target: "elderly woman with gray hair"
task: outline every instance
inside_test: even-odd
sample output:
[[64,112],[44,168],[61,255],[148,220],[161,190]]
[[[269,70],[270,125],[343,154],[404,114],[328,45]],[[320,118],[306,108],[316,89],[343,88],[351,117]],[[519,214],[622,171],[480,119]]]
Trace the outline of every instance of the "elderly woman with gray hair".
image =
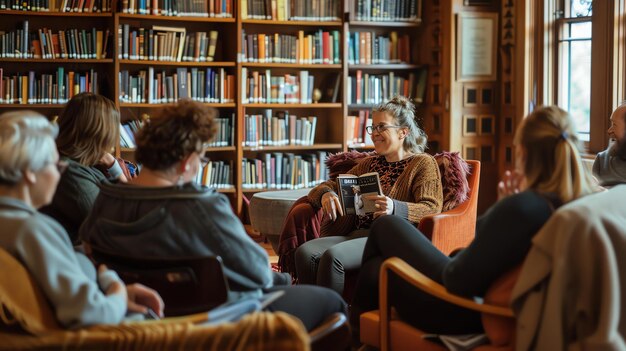
[[437,163],[433,157],[425,153],[427,137],[417,124],[413,105],[406,97],[398,96],[379,106],[373,111],[373,125],[367,128],[375,147],[376,155],[365,158],[348,172],[356,176],[371,172],[378,172],[383,194],[374,198],[377,211],[364,216],[343,215],[338,196],[339,189],[336,180],[329,180],[312,189],[308,196],[310,204],[300,204],[314,209],[303,208],[303,212],[311,211],[322,207],[327,223],[322,228],[322,237],[304,243],[295,251],[295,262],[299,283],[312,283],[328,287],[342,294],[344,287],[345,271],[359,268],[370,225],[375,218],[388,215],[404,218],[416,226],[423,216],[441,212],[443,200],[441,179]]
[[44,117],[32,111],[8,112],[0,116],[0,226],[4,229],[0,239],[0,247],[20,261],[31,274],[42,290],[54,309],[57,319],[64,327],[73,328],[97,324],[117,324],[123,320],[127,312],[147,313],[148,307],[162,315],[163,302],[156,292],[138,284],[126,287],[113,271],[108,270],[103,265],[98,272],[85,256],[74,251],[66,230],[52,218],[36,210],[51,202],[62,172],[67,166],[66,161],[61,161],[54,142],[59,129]]

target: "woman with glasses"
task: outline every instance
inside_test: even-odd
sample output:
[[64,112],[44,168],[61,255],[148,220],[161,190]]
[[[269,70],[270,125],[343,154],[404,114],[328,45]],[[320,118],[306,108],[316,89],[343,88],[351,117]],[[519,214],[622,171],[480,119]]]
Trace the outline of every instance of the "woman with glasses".
[[137,135],[136,161],[142,164],[142,172],[126,184],[104,184],[89,216],[80,230],[80,237],[86,244],[103,250],[136,257],[169,258],[196,256],[221,256],[230,288],[230,301],[246,298],[260,297],[263,292],[282,290],[285,294],[269,306],[269,310],[287,312],[301,319],[309,331],[332,313],[339,312],[345,313],[345,305],[340,296],[330,290],[314,286],[275,286],[275,275],[271,269],[267,253],[248,236],[240,220],[236,217],[226,196],[213,189],[197,185],[194,181],[203,161],[204,145],[212,139],[215,133],[216,110],[190,100],[182,100],[175,104],[164,107]]
[[[386,258],[399,257],[424,274],[444,286],[450,292],[465,296],[482,297],[493,282],[504,274],[522,263],[530,248],[533,237],[558,206],[594,192],[594,185],[591,175],[583,164],[579,152],[575,126],[569,114],[556,106],[538,107],[522,121],[515,134],[515,173],[507,172],[498,187],[500,199],[477,220],[475,238],[469,246],[453,257],[444,255],[414,227],[408,223],[391,216],[379,219],[374,223],[366,245],[351,312],[351,321],[357,334],[360,313],[378,308],[378,291],[380,265]],[[483,330],[480,313],[451,304],[426,294],[405,281],[394,276],[389,281],[389,299],[403,320],[427,333],[448,334],[460,334],[479,333]]]
[[99,192],[99,185],[105,181],[123,182],[132,177],[135,172],[134,166],[123,161],[117,161],[110,152],[119,141],[120,116],[114,102],[103,96],[91,93],[82,93],[74,96],[67,104],[61,113],[58,121],[59,129],[59,135],[56,142],[61,159],[68,163],[68,169],[62,176],[56,193],[50,205],[42,208],[42,212],[54,218],[66,229],[73,243],[78,244],[78,229],[88,214]]
[[304,203],[292,210],[297,215],[311,213],[317,208],[322,208],[326,219],[322,224],[321,233],[323,237],[306,242],[295,251],[295,263],[299,282],[316,284],[330,288],[343,294],[345,271],[359,268],[370,225],[375,218],[388,215],[405,219],[415,226],[423,216],[441,212],[443,199],[441,179],[437,163],[433,157],[425,153],[427,138],[425,133],[417,124],[413,104],[405,97],[397,96],[386,103],[381,104],[373,112],[373,125],[367,128],[375,147],[376,155],[364,159],[347,173],[358,175],[378,171],[383,194],[375,198],[377,212],[365,216],[343,215],[339,200],[337,182],[330,180],[312,189],[308,196],[311,205]]
[[[0,238],[0,247],[20,261],[30,273],[50,303],[60,324],[67,328],[75,328],[97,324],[118,324],[124,319],[127,311],[145,313],[148,307],[162,315],[163,302],[154,291],[138,284],[125,286],[114,272],[101,266],[97,273],[91,262],[82,254],[75,252],[65,229],[49,216],[39,213],[36,209],[51,202],[63,168],[67,165],[59,159],[54,140],[58,128],[44,117],[32,111],[8,112],[0,116],[0,225],[3,229]],[[2,274],[11,274],[4,270]]]

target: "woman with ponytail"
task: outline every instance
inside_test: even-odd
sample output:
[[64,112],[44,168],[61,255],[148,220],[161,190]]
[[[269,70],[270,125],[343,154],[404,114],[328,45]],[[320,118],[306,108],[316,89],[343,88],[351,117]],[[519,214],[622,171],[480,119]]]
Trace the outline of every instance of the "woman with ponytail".
[[[515,171],[506,173],[505,178],[499,185],[500,200],[489,209],[477,220],[475,240],[468,247],[452,257],[445,256],[408,222],[393,216],[385,216],[374,222],[364,251],[363,260],[351,313],[351,319],[357,334],[360,313],[378,308],[378,275],[381,263],[389,257],[399,257],[421,272],[444,286],[452,293],[467,296],[483,296],[490,285],[502,275],[522,263],[530,248],[532,239],[558,206],[593,192],[592,178],[582,163],[578,148],[578,142],[572,120],[568,113],[555,106],[539,107],[520,124],[515,137]],[[389,297],[402,319],[427,333],[450,334],[462,334],[482,332],[481,314],[439,300],[399,279],[390,279]]]
[[367,128],[375,147],[376,155],[365,158],[349,171],[350,174],[359,175],[371,172],[378,172],[383,194],[375,199],[377,211],[372,214],[361,216],[343,214],[338,196],[338,189],[336,181],[330,180],[315,187],[309,194],[309,203],[304,203],[292,210],[310,216],[320,207],[327,219],[322,223],[321,237],[304,243],[294,252],[297,274],[300,283],[310,283],[328,287],[343,294],[345,271],[359,269],[363,251],[371,223],[377,217],[394,217],[404,220],[411,225],[417,225],[423,216],[441,212],[443,200],[441,179],[438,166],[434,158],[424,152],[426,147],[427,137],[416,121],[414,107],[410,100],[402,96],[397,96],[379,106],[373,112],[373,125]]

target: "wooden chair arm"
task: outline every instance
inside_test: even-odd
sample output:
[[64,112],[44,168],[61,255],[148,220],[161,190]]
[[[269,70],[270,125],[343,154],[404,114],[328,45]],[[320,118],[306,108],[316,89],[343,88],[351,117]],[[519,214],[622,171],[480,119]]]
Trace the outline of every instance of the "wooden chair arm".
[[380,274],[380,304],[381,309],[387,307],[387,287],[389,272],[393,272],[409,283],[415,286],[425,292],[440,299],[478,312],[507,317],[514,317],[511,308],[480,303],[472,299],[453,294],[447,291],[445,287],[429,278],[420,272],[416,270],[404,261],[397,257],[393,257],[384,261]]
[[479,303],[471,299],[449,293],[442,285],[435,282],[412,267],[404,261],[397,257],[393,257],[384,261],[381,267],[380,274],[379,299],[380,317],[380,338],[381,351],[386,351],[390,350],[390,329],[391,309],[388,296],[388,291],[389,273],[392,272],[398,275],[402,279],[422,290],[436,297],[459,306],[480,312],[500,316],[511,317],[515,316],[510,308]]

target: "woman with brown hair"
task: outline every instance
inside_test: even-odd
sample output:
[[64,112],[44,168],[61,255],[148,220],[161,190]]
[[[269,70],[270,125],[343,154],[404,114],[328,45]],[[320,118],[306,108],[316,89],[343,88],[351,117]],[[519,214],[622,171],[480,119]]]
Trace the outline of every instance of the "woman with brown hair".
[[[578,149],[578,141],[572,119],[567,112],[555,106],[537,108],[520,124],[515,136],[515,173],[506,173],[504,181],[499,184],[500,200],[489,209],[477,220],[475,240],[468,247],[453,257],[444,256],[430,241],[408,222],[393,216],[382,217],[373,224],[371,233],[366,244],[351,313],[352,323],[357,334],[360,313],[376,309],[378,305],[378,280],[381,263],[389,257],[399,257],[418,270],[445,287],[450,292],[466,296],[483,296],[490,285],[502,275],[522,263],[530,248],[532,239],[558,206],[594,192],[593,178],[583,165]],[[402,319],[428,333],[453,334],[466,334],[482,331],[482,325],[479,313],[444,302],[425,293],[396,277],[390,279],[389,297]]]
[[77,233],[80,226],[88,214],[99,192],[99,185],[106,181],[116,181],[125,182],[137,171],[134,167],[127,167],[125,162],[118,162],[111,152],[119,140],[120,115],[114,103],[106,97],[91,93],[82,93],[75,96],[67,103],[58,120],[59,132],[56,142],[58,151],[62,160],[68,162],[68,169],[62,176],[51,204],[41,209],[42,212],[56,219],[68,232],[73,243],[78,243]]
[[205,161],[204,152],[206,145],[214,136],[216,110],[190,100],[182,100],[175,104],[164,107],[137,135],[136,159],[143,167],[140,175],[126,184],[104,184],[89,216],[80,230],[80,237],[87,244],[100,249],[137,257],[170,258],[193,256],[221,256],[230,288],[229,301],[261,296],[265,292],[281,290],[285,294],[269,306],[269,310],[286,312],[300,318],[309,331],[332,313],[345,311],[345,304],[339,295],[330,290],[314,286],[274,286],[275,275],[271,270],[267,253],[248,236],[241,222],[235,215],[226,196],[213,189],[198,185],[193,182],[201,166]]

